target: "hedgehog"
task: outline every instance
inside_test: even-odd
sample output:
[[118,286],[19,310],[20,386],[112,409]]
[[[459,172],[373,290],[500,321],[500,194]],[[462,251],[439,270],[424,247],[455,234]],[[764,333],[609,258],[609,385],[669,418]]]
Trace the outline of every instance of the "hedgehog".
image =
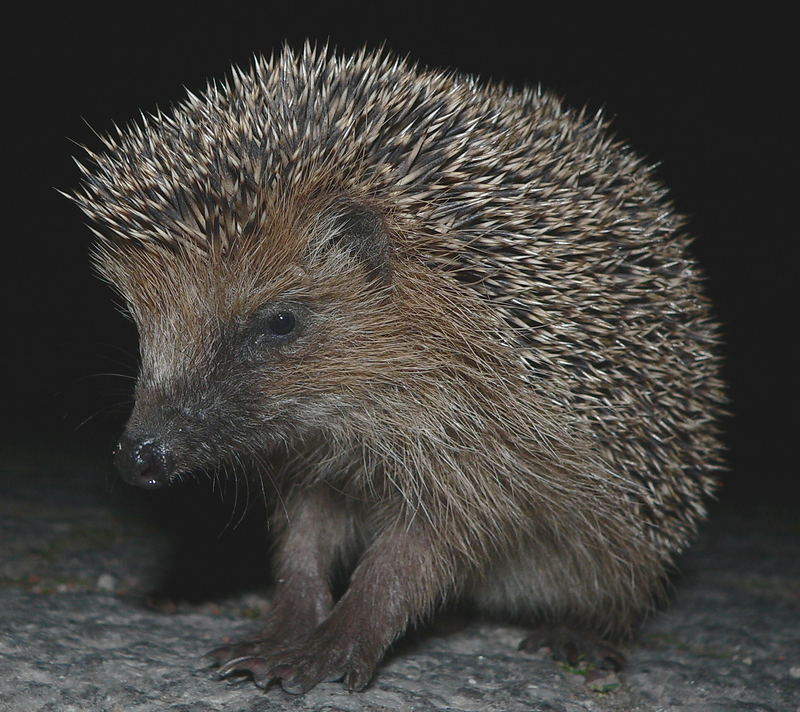
[[[716,324],[685,227],[653,169],[614,136],[604,115],[574,110],[541,88],[519,88],[413,64],[385,50],[348,54],[308,45],[263,57],[165,111],[159,110],[102,138],[103,146],[81,162],[82,182],[72,196],[92,222],[94,265],[124,300],[139,332],[140,362],[133,409],[114,456],[124,481],[153,490],[197,473],[229,473],[261,487],[270,505],[275,587],[264,629],[252,639],[221,646],[208,654],[220,677],[250,674],[261,688],[276,683],[296,694],[329,680],[363,690],[393,641],[449,604],[528,627],[522,650],[549,647],[553,657],[620,668],[624,644],[662,597],[669,572],[696,530],[723,466],[719,420],[725,406]],[[348,582],[339,594],[333,583],[338,575]]]

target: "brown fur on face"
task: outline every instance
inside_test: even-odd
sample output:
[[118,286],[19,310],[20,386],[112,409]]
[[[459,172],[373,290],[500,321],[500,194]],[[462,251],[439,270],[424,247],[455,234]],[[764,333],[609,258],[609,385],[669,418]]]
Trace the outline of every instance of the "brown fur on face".
[[[720,451],[716,422],[723,399],[716,355],[717,334],[677,217],[649,170],[624,146],[613,142],[603,121],[570,111],[549,94],[480,85],[471,79],[419,70],[377,53],[342,59],[308,49],[264,62],[176,108],[107,140],[76,200],[98,224],[97,265],[128,302],[141,336],[141,372],[121,463],[148,482],[231,463],[278,462],[268,479],[258,465],[248,473],[278,487],[275,614],[260,640],[215,652],[224,673],[246,668],[263,685],[278,677],[290,691],[302,691],[322,680],[343,677],[352,688],[364,687],[386,648],[405,628],[450,598],[468,598],[482,610],[522,619],[562,622],[609,636],[628,636],[656,597],[673,555],[686,544],[714,486]],[[333,602],[329,580],[339,565],[353,571],[349,587],[339,602]],[[289,335],[275,334],[275,319],[289,315],[294,326]]]

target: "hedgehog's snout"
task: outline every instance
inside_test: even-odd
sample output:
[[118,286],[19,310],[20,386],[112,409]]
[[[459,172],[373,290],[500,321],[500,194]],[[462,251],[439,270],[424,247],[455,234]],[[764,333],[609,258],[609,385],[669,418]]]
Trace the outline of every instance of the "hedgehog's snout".
[[130,484],[146,489],[157,489],[168,483],[171,466],[171,459],[167,450],[164,445],[151,438],[141,438],[125,433],[119,441],[114,459],[115,465],[124,481]]

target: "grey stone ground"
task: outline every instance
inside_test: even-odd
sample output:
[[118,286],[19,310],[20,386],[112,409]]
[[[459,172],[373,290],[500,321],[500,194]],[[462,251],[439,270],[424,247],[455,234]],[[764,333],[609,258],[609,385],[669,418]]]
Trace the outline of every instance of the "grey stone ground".
[[291,696],[276,687],[262,693],[247,679],[233,684],[212,679],[197,655],[230,636],[243,636],[257,628],[256,616],[269,604],[255,592],[223,595],[198,603],[147,602],[145,595],[176,561],[169,536],[146,508],[155,500],[135,496],[121,485],[109,489],[104,472],[55,453],[37,458],[8,456],[0,465],[0,710],[18,711],[249,711],[287,710],[454,711],[589,710],[800,711],[800,525],[790,515],[720,506],[695,547],[681,561],[672,607],[651,619],[637,646],[629,650],[629,666],[621,675],[587,685],[586,677],[546,659],[515,652],[523,629],[480,622],[451,620],[402,644],[381,668],[373,684],[363,693],[349,694],[336,683],[323,684],[305,696]]

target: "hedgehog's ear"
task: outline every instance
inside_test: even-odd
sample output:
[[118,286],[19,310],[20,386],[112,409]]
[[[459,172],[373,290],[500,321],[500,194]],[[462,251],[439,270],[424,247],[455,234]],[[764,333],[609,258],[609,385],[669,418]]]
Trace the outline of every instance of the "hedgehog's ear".
[[361,202],[349,199],[340,199],[331,204],[326,214],[325,226],[322,243],[316,246],[324,251],[337,248],[345,250],[364,268],[368,278],[372,281],[388,282],[391,275],[389,254],[390,244],[383,220],[378,212],[371,207]]

